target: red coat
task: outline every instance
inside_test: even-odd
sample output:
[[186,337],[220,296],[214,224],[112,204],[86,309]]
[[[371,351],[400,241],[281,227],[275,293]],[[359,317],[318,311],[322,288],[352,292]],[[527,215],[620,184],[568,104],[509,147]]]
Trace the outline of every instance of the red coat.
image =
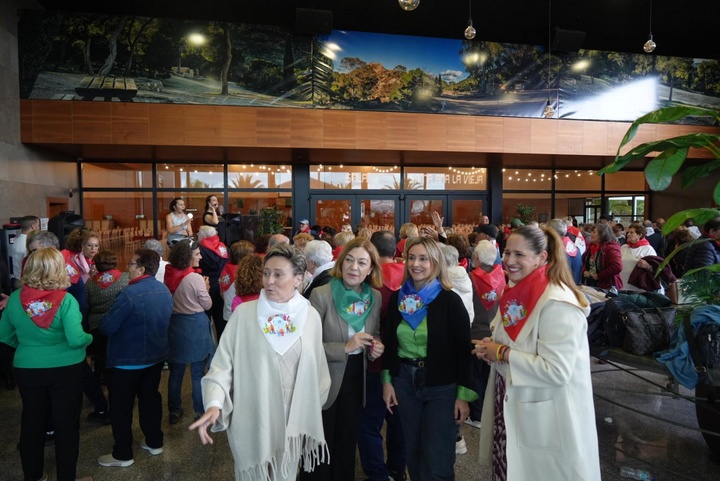
[[[613,284],[618,290],[624,286],[621,277],[622,265],[621,246],[616,242],[606,242],[599,245],[601,246],[597,256],[597,265],[598,263],[597,273],[598,277],[596,286],[603,289],[609,289]],[[583,272],[589,271],[591,259],[591,249],[589,246],[583,256]],[[592,281],[588,281],[583,275],[583,281],[589,285],[593,285]]]

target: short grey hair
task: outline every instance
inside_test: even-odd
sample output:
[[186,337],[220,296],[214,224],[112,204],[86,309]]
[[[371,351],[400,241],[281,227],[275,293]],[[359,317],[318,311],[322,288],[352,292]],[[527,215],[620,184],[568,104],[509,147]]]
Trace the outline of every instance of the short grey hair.
[[213,227],[208,225],[204,225],[199,227],[197,237],[199,242],[206,238],[212,237],[217,235],[217,230]]
[[548,221],[548,227],[554,230],[562,237],[567,236],[567,227],[566,223],[562,219],[556,218]]
[[29,235],[27,236],[26,243],[26,249],[34,242],[38,242],[38,248],[44,248],[53,247],[59,250],[60,246],[58,238],[55,234],[49,231],[39,231],[34,231]]
[[498,251],[494,244],[487,240],[480,240],[473,251],[473,259],[476,259],[478,263],[475,267],[489,267],[493,266],[497,258]]
[[306,258],[302,251],[298,248],[289,244],[281,243],[270,249],[269,250],[264,259],[263,265],[266,265],[269,260],[274,257],[281,257],[287,259],[292,265],[293,274],[303,276],[307,268]]
[[162,258],[164,254],[164,246],[159,240],[155,239],[149,239],[144,243],[144,248],[151,250],[157,253]]
[[314,240],[307,243],[304,250],[305,255],[308,261],[312,262],[317,266],[321,266],[332,261],[333,257],[332,248],[328,242],[323,240]]
[[454,246],[446,244],[441,244],[441,248],[448,267],[454,267],[458,265],[459,254],[458,250]]
[[289,238],[283,234],[275,234],[270,237],[270,238],[268,242],[268,249],[280,244],[289,244],[290,242]]

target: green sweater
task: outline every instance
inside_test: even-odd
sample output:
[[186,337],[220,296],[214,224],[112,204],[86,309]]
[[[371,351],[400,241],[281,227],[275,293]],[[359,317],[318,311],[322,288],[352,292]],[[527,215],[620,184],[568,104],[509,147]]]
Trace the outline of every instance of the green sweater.
[[77,301],[70,293],[65,296],[51,324],[48,329],[43,329],[37,326],[23,310],[20,300],[21,288],[12,293],[8,301],[7,306],[0,319],[0,341],[17,349],[14,359],[14,366],[18,368],[48,368],[72,365],[83,361],[86,356],[86,346],[90,344],[93,336],[84,332],[81,324],[82,318]]

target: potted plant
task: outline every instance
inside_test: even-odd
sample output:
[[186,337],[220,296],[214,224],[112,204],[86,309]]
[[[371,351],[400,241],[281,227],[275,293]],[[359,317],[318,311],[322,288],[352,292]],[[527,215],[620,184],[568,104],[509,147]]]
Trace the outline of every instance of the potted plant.
[[258,235],[283,233],[284,229],[284,213],[274,205],[273,206],[262,208],[258,214]]

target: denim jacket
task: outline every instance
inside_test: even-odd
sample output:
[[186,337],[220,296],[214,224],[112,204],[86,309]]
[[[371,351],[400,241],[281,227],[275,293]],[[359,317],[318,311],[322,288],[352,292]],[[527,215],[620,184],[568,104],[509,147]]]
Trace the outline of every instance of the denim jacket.
[[153,364],[166,360],[168,350],[168,330],[172,309],[172,297],[167,287],[153,276],[149,276],[125,287],[116,297],[109,312],[100,320],[99,329],[108,337],[107,350],[107,367]]

